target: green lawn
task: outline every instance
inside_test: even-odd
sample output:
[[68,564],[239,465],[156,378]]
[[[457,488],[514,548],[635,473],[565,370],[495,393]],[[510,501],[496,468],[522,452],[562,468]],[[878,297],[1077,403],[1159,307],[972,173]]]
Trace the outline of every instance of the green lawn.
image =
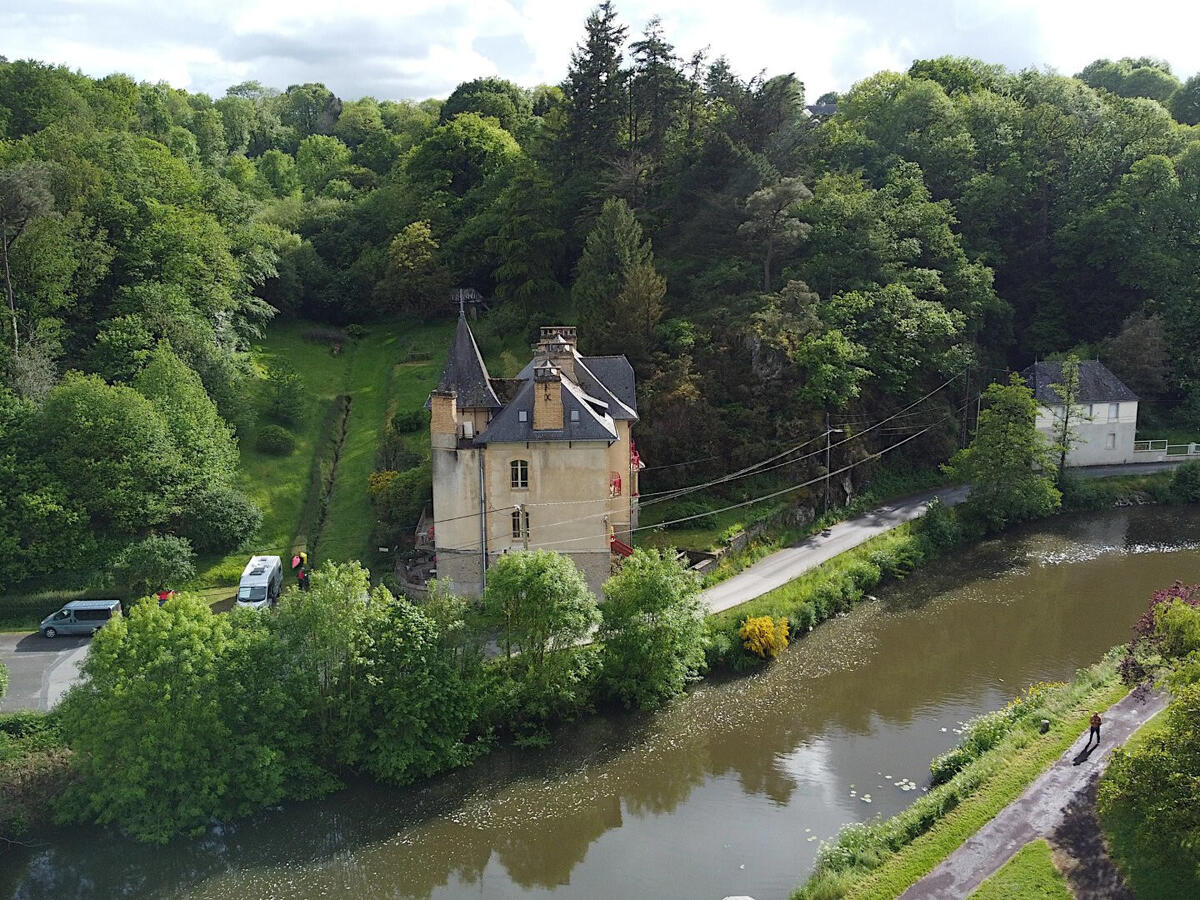
[[343,391],[352,397],[347,429],[325,525],[316,549],[321,558],[370,560],[375,553],[369,542],[375,518],[367,493],[367,479],[375,468],[384,426],[395,411],[421,408],[439,378],[453,332],[453,322],[427,326],[382,327],[356,342],[352,353],[348,355]]
[[[1121,815],[1114,815],[1102,819],[1102,826],[1110,847],[1110,854],[1139,900],[1175,900],[1179,898],[1200,896],[1200,874],[1197,870],[1197,860],[1180,853],[1175,860],[1148,859],[1137,850],[1134,838],[1144,826],[1141,822]],[[1134,752],[1166,727],[1165,709],[1149,721],[1132,736],[1125,746],[1126,751]]]
[[302,534],[302,520],[313,489],[314,455],[326,445],[329,412],[340,395],[352,398],[346,434],[322,533],[316,543],[320,558],[350,559],[366,558],[374,518],[367,493],[367,478],[373,470],[384,425],[394,409],[421,407],[440,373],[454,324],[420,325],[383,323],[371,326],[363,338],[346,340],[336,355],[330,344],[308,340],[304,334],[320,326],[298,320],[270,325],[266,338],[253,348],[254,363],[261,375],[277,360],[294,365],[306,384],[306,401],[303,421],[294,428],[297,449],[285,459],[260,453],[254,448],[258,429],[266,420],[248,429],[241,439],[241,486],[264,512],[263,523],[251,546],[222,557],[202,559],[191,588],[235,584],[250,553],[266,553],[286,556],[308,543],[311,536]]
[[1043,838],[1028,843],[1007,863],[970,895],[971,900],[1011,900],[1016,897],[1025,900],[1070,900],[1073,896],[1053,861],[1051,848]]

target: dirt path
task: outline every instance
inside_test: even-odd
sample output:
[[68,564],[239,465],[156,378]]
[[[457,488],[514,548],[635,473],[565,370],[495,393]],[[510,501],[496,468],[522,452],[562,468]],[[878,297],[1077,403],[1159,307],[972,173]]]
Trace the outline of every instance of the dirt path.
[[1076,762],[1086,741],[1086,732],[1048,769],[1039,776],[1020,797],[1003,810],[926,876],[901,895],[904,900],[959,900],[968,896],[982,881],[1001,867],[1020,848],[1037,837],[1055,838],[1055,833],[1087,797],[1087,793],[1103,770],[1114,747],[1122,746],[1137,729],[1166,706],[1168,697],[1160,692],[1140,701],[1131,693],[1104,712],[1101,745],[1087,758]]

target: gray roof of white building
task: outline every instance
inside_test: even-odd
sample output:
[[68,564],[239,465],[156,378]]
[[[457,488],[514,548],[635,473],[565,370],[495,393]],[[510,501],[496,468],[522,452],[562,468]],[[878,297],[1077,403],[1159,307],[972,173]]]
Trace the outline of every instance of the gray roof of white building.
[[[1080,361],[1079,368],[1079,380],[1077,403],[1118,402],[1135,401],[1139,398],[1115,375],[1098,360]],[[1063,400],[1053,385],[1063,383],[1062,361],[1043,361],[1028,367],[1021,374],[1032,391],[1038,403],[1045,406],[1062,405]]]

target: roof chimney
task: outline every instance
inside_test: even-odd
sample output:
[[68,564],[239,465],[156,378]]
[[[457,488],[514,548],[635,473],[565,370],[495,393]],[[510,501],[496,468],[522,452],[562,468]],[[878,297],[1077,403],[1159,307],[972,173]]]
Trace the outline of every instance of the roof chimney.
[[534,370],[534,397],[533,430],[562,430],[564,426],[564,412],[562,399],[561,371],[549,360],[536,363]]
[[560,370],[569,380],[577,382],[575,366],[575,357],[577,342],[577,329],[572,326],[543,326],[540,330],[540,338],[536,349],[539,354],[544,356]]

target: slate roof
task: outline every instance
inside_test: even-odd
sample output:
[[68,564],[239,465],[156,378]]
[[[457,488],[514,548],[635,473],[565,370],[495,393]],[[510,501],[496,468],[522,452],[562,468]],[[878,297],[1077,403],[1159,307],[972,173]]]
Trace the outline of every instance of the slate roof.
[[[634,372],[628,360],[622,355],[612,356],[582,357],[576,351],[575,356],[577,381],[582,388],[592,396],[608,404],[612,417],[617,420],[637,421],[638,417],[636,409],[636,385]],[[527,364],[519,374],[520,380],[533,378],[535,360]]]
[[[1137,401],[1138,397],[1105,366],[1097,360],[1079,362],[1079,394],[1077,402],[1084,403]],[[1062,383],[1062,363],[1058,361],[1047,361],[1038,363],[1025,369],[1021,374],[1033,392],[1038,403],[1045,406],[1062,405],[1063,400],[1052,385]]]
[[[564,411],[564,427],[560,429],[535,431],[533,427],[533,412],[535,384],[531,376],[523,384],[511,401],[493,418],[484,431],[476,437],[474,443],[481,446],[491,443],[514,443],[560,441],[614,441],[618,439],[613,419],[605,410],[606,404],[586,394],[578,387],[565,379],[559,383]],[[571,422],[572,410],[579,412],[579,422]],[[526,421],[520,421],[519,411],[526,411]]]
[[437,388],[439,392],[453,390],[457,392],[457,408],[482,408],[499,409],[502,405],[493,389],[480,352],[464,315],[460,314],[455,334],[449,351],[445,368]]

